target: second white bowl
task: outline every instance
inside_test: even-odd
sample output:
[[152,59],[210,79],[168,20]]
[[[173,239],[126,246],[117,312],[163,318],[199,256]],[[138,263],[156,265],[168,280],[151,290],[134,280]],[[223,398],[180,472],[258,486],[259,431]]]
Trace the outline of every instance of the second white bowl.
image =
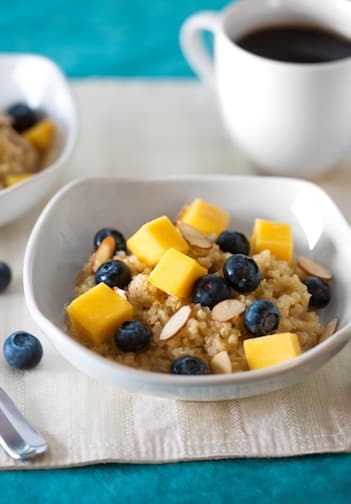
[[0,190],[0,225],[5,224],[24,214],[45,196],[54,186],[58,178],[62,173],[71,154],[76,141],[77,131],[77,122],[76,111],[72,95],[67,80],[57,65],[50,60],[42,56],[26,54],[0,55],[0,110],[6,109],[10,105],[17,102],[23,102],[35,109],[40,109],[55,123],[56,129],[55,141],[50,164],[40,172],[19,184]]

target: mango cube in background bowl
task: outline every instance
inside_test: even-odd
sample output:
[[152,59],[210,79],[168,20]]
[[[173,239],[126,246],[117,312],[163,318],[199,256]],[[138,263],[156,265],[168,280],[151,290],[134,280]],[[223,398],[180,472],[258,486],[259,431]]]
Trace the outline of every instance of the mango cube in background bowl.
[[49,119],[45,119],[40,121],[35,125],[31,128],[27,130],[22,135],[37,148],[42,151],[46,150],[51,146],[54,136],[55,126],[53,122]]
[[6,176],[5,180],[6,184],[6,187],[9,187],[17,184],[21,182],[22,182],[32,176],[34,174],[28,173],[20,173],[22,174],[18,174],[10,175]]
[[[72,182],[60,190],[48,204],[35,225],[27,245],[23,272],[25,297],[29,311],[35,321],[65,359],[82,371],[98,380],[130,391],[163,397],[191,400],[222,400],[262,394],[297,383],[327,362],[345,347],[351,336],[351,270],[347,267],[351,253],[351,229],[341,213],[325,192],[312,183],[300,180],[269,177],[203,175],[149,180],[126,180],[114,178],[84,179]],[[294,236],[294,257],[307,256],[331,268],[333,275],[331,303],[323,310],[324,322],[335,318],[339,319],[338,331],[315,347],[280,364],[249,371],[197,376],[183,376],[139,370],[108,360],[75,341],[67,332],[64,307],[73,299],[74,279],[91,252],[92,238],[98,230],[112,224],[127,236],[131,236],[145,223],[164,215],[173,218],[185,204],[194,200],[198,197],[223,209],[230,215],[229,229],[237,229],[249,236],[257,216],[267,221],[283,222],[290,225]],[[157,198],[150,198],[150,194],[156,194]]]
[[[42,111],[47,119],[40,122],[30,130],[26,132],[29,140],[39,148],[43,149],[51,142],[50,154],[45,164],[45,168],[31,176],[25,177],[21,181],[13,179],[7,188],[0,190],[0,225],[6,224],[24,214],[45,197],[55,186],[59,178],[63,173],[75,145],[77,133],[77,120],[76,109],[67,79],[55,63],[47,58],[38,55],[24,54],[0,55],[0,110],[4,110],[12,104],[21,102],[27,104],[33,109]],[[53,136],[53,125],[56,130]]]

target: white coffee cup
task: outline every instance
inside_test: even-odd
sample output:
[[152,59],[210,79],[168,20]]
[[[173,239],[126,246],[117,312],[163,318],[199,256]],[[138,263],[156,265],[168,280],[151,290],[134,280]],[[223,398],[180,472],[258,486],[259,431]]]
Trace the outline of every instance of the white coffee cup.
[[[230,5],[222,12],[205,11],[196,14],[186,20],[182,27],[180,37],[182,49],[190,65],[204,82],[215,89],[223,116],[229,132],[235,142],[256,166],[269,173],[307,177],[321,173],[333,167],[351,152],[351,58],[325,63],[290,63],[271,60],[246,51],[233,42],[246,33],[263,26],[292,23],[307,23],[316,24],[351,38],[351,1],[343,0],[243,0]],[[214,32],[214,56],[212,60],[203,43],[201,36],[203,31]]]

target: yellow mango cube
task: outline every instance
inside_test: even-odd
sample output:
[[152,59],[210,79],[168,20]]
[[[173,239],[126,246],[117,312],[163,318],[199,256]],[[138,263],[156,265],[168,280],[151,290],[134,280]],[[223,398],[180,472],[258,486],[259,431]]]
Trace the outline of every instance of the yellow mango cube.
[[50,146],[52,142],[54,134],[55,128],[53,122],[47,119],[44,119],[36,124],[31,128],[25,131],[23,135],[33,146],[43,151],[47,150]]
[[150,283],[161,290],[169,294],[171,294],[180,298],[188,297],[191,293],[194,284],[197,279],[207,273],[207,269],[203,267],[195,260],[175,249],[171,248],[164,254],[149,276]]
[[264,250],[269,249],[271,252],[277,259],[284,260],[291,264],[293,255],[293,236],[291,227],[289,224],[259,219],[256,218],[251,239],[252,253],[255,254],[259,253]]
[[301,349],[298,337],[295,333],[280,333],[243,340],[244,341],[244,350],[249,369],[254,370],[272,366],[285,362],[301,354]]
[[7,175],[5,178],[5,183],[6,187],[9,187],[21,182],[27,179],[33,175],[30,173],[23,173],[19,174]]
[[72,326],[73,332],[82,337],[87,339],[96,344],[104,343],[111,339],[118,328],[124,322],[132,319],[133,311],[131,303],[125,300],[104,283],[100,283],[73,300],[67,308],[67,312]]
[[197,198],[188,206],[184,209],[179,218],[179,220],[195,228],[205,234],[212,234],[218,235],[228,227],[230,217],[229,213],[217,207],[202,199]]
[[139,230],[127,240],[127,245],[128,249],[147,265],[154,266],[168,249],[173,248],[185,253],[189,250],[189,246],[179,231],[165,215],[148,222],[139,228]]

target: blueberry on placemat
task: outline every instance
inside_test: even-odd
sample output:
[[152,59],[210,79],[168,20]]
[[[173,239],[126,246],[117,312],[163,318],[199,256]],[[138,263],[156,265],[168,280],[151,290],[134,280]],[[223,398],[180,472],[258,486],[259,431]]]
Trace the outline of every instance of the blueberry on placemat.
[[12,275],[11,270],[8,264],[2,261],[0,261],[0,293],[4,291],[7,288],[11,281]]
[[36,366],[41,360],[43,353],[42,345],[38,339],[30,333],[23,331],[16,331],[9,336],[4,342],[3,349],[4,356],[8,364],[12,367],[19,369],[30,369]]

